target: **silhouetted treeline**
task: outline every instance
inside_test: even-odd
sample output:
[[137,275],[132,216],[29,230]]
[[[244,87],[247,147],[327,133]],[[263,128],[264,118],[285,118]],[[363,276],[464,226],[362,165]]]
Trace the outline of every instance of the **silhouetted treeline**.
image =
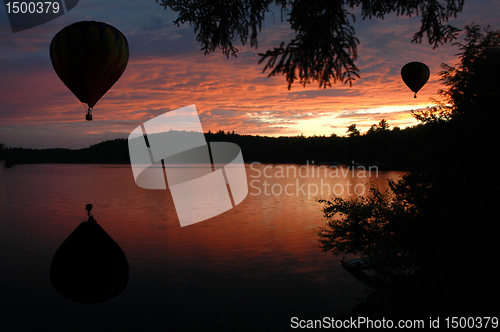
[[[207,132],[205,136],[207,141],[223,141],[236,143],[240,146],[245,162],[280,163],[304,163],[337,162],[347,164],[354,162],[378,166],[382,168],[404,170],[413,170],[428,164],[434,158],[442,153],[440,146],[447,146],[448,138],[457,136],[450,133],[457,130],[448,122],[423,124],[401,130],[397,128],[391,130],[369,131],[367,134],[349,137],[327,136],[314,136],[276,137],[241,135],[229,132],[219,131],[215,133]],[[1,153],[6,161],[6,165],[42,163],[107,164],[130,164],[127,139],[117,139],[99,143],[86,148],[76,150],[56,148],[46,149],[6,148]]]
[[293,163],[320,162],[337,162],[346,164],[357,163],[369,164],[392,169],[410,170],[426,165],[425,161],[432,157],[433,153],[422,151],[422,146],[432,146],[446,137],[445,133],[448,129],[448,123],[432,123],[403,129],[387,130],[354,137],[322,136],[307,137],[303,136],[273,138],[275,137],[239,135],[220,131],[214,134],[206,133],[207,141],[227,141],[237,143],[241,148],[245,162]]
[[17,164],[57,163],[82,164],[90,164],[92,163],[101,164],[130,163],[127,145],[127,140],[123,139],[116,139],[99,143],[86,148],[76,150],[59,148],[43,149],[17,148],[5,148],[2,152],[0,149],[0,160],[4,160],[7,167]]

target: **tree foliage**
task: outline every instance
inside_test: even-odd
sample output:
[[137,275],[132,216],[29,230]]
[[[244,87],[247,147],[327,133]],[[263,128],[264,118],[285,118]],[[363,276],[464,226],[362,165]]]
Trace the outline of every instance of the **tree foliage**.
[[390,127],[387,121],[388,120],[383,119],[377,124],[373,124],[368,130],[365,135],[370,136],[374,135],[375,134],[386,133],[390,131]]
[[425,109],[416,110],[412,110],[412,114],[415,119],[423,123],[432,123],[445,122],[450,120],[452,116],[451,111],[451,106],[445,104],[441,102],[434,100],[436,103],[436,105],[432,107],[428,107]]
[[[404,281],[394,278],[387,283],[393,291],[387,297],[386,306],[393,309],[393,305],[411,297],[421,296],[420,312],[429,315],[442,314],[445,307],[454,315],[468,316],[480,312],[493,312],[494,308],[485,303],[489,293],[498,289],[499,270],[491,264],[489,254],[497,249],[498,224],[495,219],[498,213],[495,193],[499,180],[487,172],[478,171],[478,163],[492,154],[492,148],[498,141],[496,128],[499,115],[496,98],[499,88],[499,33],[485,29],[482,34],[479,26],[473,24],[466,27],[465,43],[454,43],[460,47],[459,62],[455,67],[444,65],[441,76],[448,88],[440,93],[447,98],[446,109],[429,109],[419,114],[425,123],[415,127],[426,135],[418,136],[411,144],[405,143],[407,149],[413,149],[412,154],[423,161],[419,166],[421,173],[409,173],[397,182],[389,182],[389,190],[382,192],[374,186],[369,188],[367,195],[348,199],[337,197],[322,201],[324,214],[327,219],[326,225],[318,231],[320,247],[337,255],[356,254],[384,262],[391,266],[412,267],[412,273],[405,275]],[[464,290],[463,284],[473,285],[474,289]],[[432,310],[426,311],[432,305]]]
[[352,124],[347,127],[348,138],[349,137],[359,137],[360,135],[360,130],[356,128],[356,124]]
[[[423,174],[415,173],[408,173],[397,181],[389,181],[389,188],[385,191],[380,191],[374,183],[367,184],[367,195],[345,199],[340,197],[335,197],[331,200],[318,200],[323,206],[322,210],[327,222],[326,227],[321,227],[317,232],[321,249],[325,252],[329,251],[336,255],[356,254],[374,259],[387,264],[408,266],[412,258],[420,256],[419,252],[426,244],[421,237],[417,237],[416,233],[421,233],[421,228],[425,221],[421,218],[432,190],[431,182]],[[417,238],[420,243],[415,243]]]
[[442,64],[442,70],[439,74],[443,82],[449,89],[438,91],[449,104],[453,105],[452,111],[452,115],[458,115],[470,112],[474,112],[476,116],[480,113],[491,111],[492,107],[498,102],[500,83],[500,63],[498,60],[500,57],[500,31],[491,31],[489,25],[481,34],[481,26],[473,23],[465,27],[466,34],[465,39],[465,43],[454,43],[454,45],[458,45],[461,52],[457,54],[459,58],[459,63],[455,66],[451,66],[446,64]]
[[345,0],[339,1],[323,0],[161,0],[161,6],[180,13],[174,23],[178,25],[188,23],[193,27],[206,55],[220,48],[225,56],[237,56],[238,50],[234,43],[239,42],[244,45],[250,40],[250,46],[257,48],[259,35],[266,14],[271,12],[270,6],[276,5],[281,12],[281,19],[287,21],[296,35],[290,42],[282,42],[279,46],[260,54],[260,63],[265,62],[264,72],[269,71],[269,76],[285,75],[289,89],[297,79],[303,86],[316,81],[320,88],[326,88],[337,82],[352,83],[359,76],[356,64],[358,40],[352,25],[356,17],[348,10],[360,8],[362,18],[381,18],[390,13],[409,17],[421,15],[421,26],[413,37],[412,42],[421,42],[425,35],[431,45],[435,48],[440,44],[456,38],[457,29],[445,23],[452,17],[463,10],[464,0]]
[[436,106],[424,110],[414,111],[413,116],[418,120],[424,123],[448,121],[454,117],[465,115],[470,115],[477,119],[479,115],[493,117],[497,117],[497,105],[500,87],[500,43],[500,30],[491,31],[489,25],[481,32],[481,26],[473,23],[464,27],[465,33],[464,43],[457,42],[453,44],[459,47],[460,51],[457,55],[460,62],[454,66],[443,63],[441,66],[442,70],[438,73],[447,89],[442,89],[438,91],[444,101],[434,100]]
[[376,129],[377,132],[385,132],[389,131],[390,126],[389,125],[387,121],[388,120],[382,119],[379,123]]

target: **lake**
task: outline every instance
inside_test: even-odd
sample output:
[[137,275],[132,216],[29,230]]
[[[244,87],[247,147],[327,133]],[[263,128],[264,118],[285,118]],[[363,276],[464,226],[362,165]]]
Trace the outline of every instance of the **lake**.
[[[197,330],[270,331],[289,330],[292,317],[307,319],[342,318],[366,295],[365,287],[340,266],[341,258],[320,251],[314,230],[325,224],[317,198],[326,198],[335,193],[345,197],[362,193],[363,184],[370,179],[385,187],[388,179],[398,179],[403,172],[363,171],[312,165],[271,165],[245,164],[250,191],[245,200],[232,209],[216,217],[185,227],[180,226],[169,190],[147,190],[136,187],[130,165],[21,165],[0,171],[0,331],[110,331]],[[97,222],[119,245],[127,257],[129,268],[129,281],[123,292],[111,300],[96,304],[82,304],[66,299],[53,288],[49,278],[49,272],[53,256],[61,244],[86,217],[85,206],[93,203],[93,214]]]

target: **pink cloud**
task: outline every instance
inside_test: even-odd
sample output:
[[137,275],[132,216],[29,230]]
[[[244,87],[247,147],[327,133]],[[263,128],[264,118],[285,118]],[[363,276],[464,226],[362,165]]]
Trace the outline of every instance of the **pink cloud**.
[[[431,45],[411,43],[412,35],[420,26],[419,17],[409,19],[392,15],[383,19],[359,20],[354,24],[360,43],[358,65],[361,77],[351,87],[338,83],[331,88],[319,90],[315,83],[304,87],[296,84],[288,91],[284,76],[267,78],[267,73],[262,73],[263,64],[258,64],[258,53],[290,40],[292,35],[287,23],[265,26],[259,41],[259,50],[255,50],[243,45],[237,58],[226,58],[218,51],[205,57],[201,51],[193,51],[194,36],[186,26],[180,28],[170,27],[157,19],[155,24],[161,28],[158,35],[154,35],[155,27],[141,30],[138,26],[121,28],[130,38],[130,61],[122,77],[95,106],[93,123],[85,123],[85,108],[57,77],[52,68],[47,48],[56,25],[65,26],[62,22],[20,35],[9,34],[2,42],[0,57],[3,62],[0,101],[0,126],[4,134],[0,134],[0,140],[9,141],[13,132],[31,128],[33,142],[46,139],[48,131],[61,131],[61,135],[78,135],[83,143],[84,137],[124,137],[140,123],[170,110],[192,104],[196,104],[205,131],[230,130],[241,134],[282,135],[345,133],[345,126],[356,122],[362,131],[383,118],[393,126],[405,127],[416,123],[409,110],[425,107],[431,104],[429,98],[438,97],[437,90],[443,88],[438,76],[441,63],[455,64],[458,49],[449,43],[433,51]],[[400,76],[400,68],[409,61],[422,61],[431,69],[431,78],[414,100],[413,94],[403,83]],[[170,47],[174,52],[162,52]],[[185,45],[187,52],[180,52]],[[154,52],[146,52],[154,46]]]

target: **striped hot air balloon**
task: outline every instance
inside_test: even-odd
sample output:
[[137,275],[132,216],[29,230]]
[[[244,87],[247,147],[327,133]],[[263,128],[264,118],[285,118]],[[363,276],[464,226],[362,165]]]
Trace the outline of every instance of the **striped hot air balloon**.
[[92,21],[83,21],[69,25],[57,33],[52,40],[50,47],[50,56],[55,71],[62,81],[81,102],[88,105],[86,120],[92,120],[91,110],[97,102],[114,84],[120,77],[127,66],[129,55],[128,43],[125,37],[119,30],[105,23]]
[[401,75],[403,80],[408,87],[415,93],[414,98],[415,98],[418,91],[425,85],[428,80],[430,76],[430,71],[427,65],[420,62],[410,62],[405,65],[401,70]]

